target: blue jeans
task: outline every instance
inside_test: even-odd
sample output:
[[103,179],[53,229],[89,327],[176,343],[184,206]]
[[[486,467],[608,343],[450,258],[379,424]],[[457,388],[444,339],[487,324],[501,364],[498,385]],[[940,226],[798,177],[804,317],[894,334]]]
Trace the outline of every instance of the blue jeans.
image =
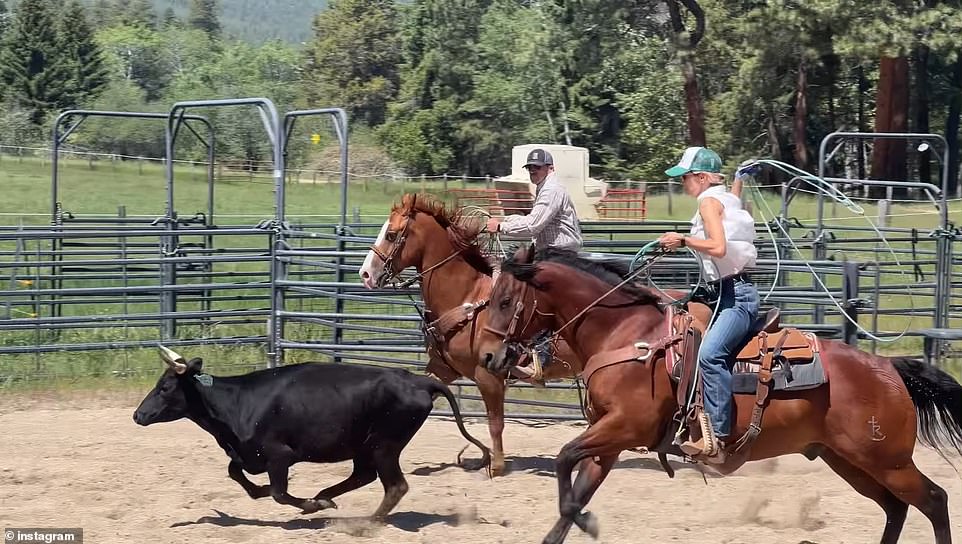
[[727,279],[721,281],[717,315],[703,338],[698,357],[699,368],[703,377],[703,397],[704,409],[711,421],[716,435],[721,439],[727,438],[731,428],[732,379],[731,369],[738,351],[749,338],[758,313],[759,297],[757,290],[752,283]]

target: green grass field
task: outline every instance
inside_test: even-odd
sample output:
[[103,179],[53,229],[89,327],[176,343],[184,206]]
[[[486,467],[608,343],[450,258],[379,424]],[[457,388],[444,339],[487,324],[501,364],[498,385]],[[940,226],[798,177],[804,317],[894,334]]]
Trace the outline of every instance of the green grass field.
[[[89,161],[73,159],[60,161],[59,199],[67,210],[84,215],[116,216],[119,206],[125,206],[128,216],[157,216],[164,212],[166,200],[163,168],[159,163],[146,161]],[[5,203],[0,210],[5,224],[49,224],[51,204],[51,168],[49,160],[32,157],[15,157],[0,154],[0,179],[4,183]],[[232,219],[218,223],[243,224],[242,218],[256,219],[270,217],[274,214],[274,185],[266,172],[250,176],[245,172],[220,172],[215,190],[215,216]],[[434,180],[423,183],[416,178],[406,183],[369,179],[352,182],[348,195],[349,214],[357,208],[363,220],[380,222],[391,205],[405,192],[425,191],[438,195],[443,193],[442,183]],[[287,183],[287,217],[337,220],[340,206],[339,180],[329,175],[314,177],[303,175],[300,183]],[[206,211],[207,192],[206,175],[202,167],[179,165],[175,169],[175,206],[181,215]],[[937,224],[938,216],[933,206],[923,203],[913,203],[893,206],[890,226],[928,228]],[[674,195],[670,214],[665,194],[648,196],[648,219],[688,221],[694,212],[694,201],[682,195]],[[828,201],[825,216],[827,222],[867,227],[868,223],[862,217]],[[801,195],[792,202],[789,215],[803,221],[814,221],[817,215],[815,199]],[[874,200],[856,199],[864,209],[864,216],[876,220],[878,211]],[[953,201],[950,205],[950,221],[962,222],[962,206]],[[780,197],[768,192],[766,202],[771,210],[780,211]],[[452,189],[466,187],[460,179],[452,177],[447,186]],[[755,205],[757,212],[768,213],[760,203]],[[469,181],[467,187],[479,187]]]
[[[128,217],[158,217],[164,213],[166,197],[162,167],[154,162],[62,160],[58,201],[77,217],[116,217],[121,206]],[[119,349],[109,351],[61,352],[38,355],[0,355],[0,379],[10,387],[34,387],[52,381],[84,387],[116,382],[141,385],[153,379],[160,367],[154,350]],[[0,180],[5,190],[4,204],[0,209],[0,225],[49,225],[51,202],[50,163],[40,158],[0,156]],[[274,215],[274,188],[269,177],[230,172],[215,183],[215,224],[250,227]],[[425,191],[440,195],[445,190],[440,182],[391,182],[370,179],[352,183],[348,195],[349,222],[381,223],[393,203],[405,192]],[[293,223],[335,223],[339,217],[340,185],[322,182],[286,184],[287,219]],[[48,330],[29,330],[0,336],[0,345],[28,345],[32,343],[149,340],[156,338],[156,329],[113,328],[81,329],[58,333]],[[246,371],[264,363],[263,348],[249,346],[206,346],[183,349],[185,354],[202,356],[213,365],[211,371],[229,373]],[[174,201],[181,217],[207,210],[207,186],[202,168],[185,166],[177,168]],[[673,196],[670,215],[665,194],[648,197],[648,219],[687,221],[694,212],[694,200],[678,194]],[[937,225],[938,216],[931,206],[912,204],[892,208],[891,226],[919,228],[923,232]],[[181,335],[264,334],[264,324],[237,325],[221,329],[215,324],[182,329]],[[881,316],[879,330],[897,331],[931,326],[930,317]],[[865,218],[839,205],[827,204],[826,221],[833,225],[870,226]],[[841,244],[832,247],[836,259],[893,261],[887,251],[867,251],[864,243],[859,250],[844,249]],[[228,263],[216,270],[236,274],[235,280],[262,278],[268,271],[264,263]],[[217,243],[229,255],[239,248],[267,248],[266,239],[237,236],[220,238]],[[815,223],[815,199],[799,196],[792,204],[789,215],[808,225]],[[881,307],[906,307],[932,304],[926,297],[887,293],[880,298]],[[147,312],[157,308],[153,303],[133,300],[123,305],[105,304],[95,309],[97,313]],[[879,352],[918,355],[922,349],[919,338],[905,338],[894,344],[879,344]],[[215,308],[230,309],[263,308],[266,302],[225,300],[215,303]],[[752,203],[757,217],[767,209],[780,210],[780,198],[772,194]],[[295,301],[294,307],[314,311],[332,311],[330,299]],[[291,338],[316,340],[317,327],[295,325],[288,333]],[[883,286],[915,282],[910,273],[883,275]],[[788,274],[792,284],[809,285],[812,279],[806,271]],[[363,303],[348,303],[347,312],[386,311],[386,306],[373,310]],[[241,291],[219,292],[224,295],[264,295],[264,288],[255,287]],[[874,202],[861,202],[866,216],[874,221],[878,212]],[[66,307],[64,315],[84,315],[91,306]],[[951,210],[952,221],[962,221],[962,211],[956,202]],[[317,356],[294,351],[288,359],[298,361]],[[78,278],[73,285],[117,285],[109,282],[91,282]],[[127,283],[148,285],[157,278],[147,277]],[[186,302],[180,310],[200,309],[199,303]],[[460,189],[462,181],[452,179],[447,187]],[[842,319],[829,307],[830,323]],[[910,243],[893,243],[895,249],[909,249]],[[359,338],[364,332],[348,332],[348,338]],[[0,242],[3,250],[14,249],[10,243]],[[803,236],[804,229],[795,229],[792,236]],[[829,287],[838,287],[838,279],[830,279]],[[23,284],[24,296],[29,297],[29,285]],[[860,322],[870,329],[869,317]]]

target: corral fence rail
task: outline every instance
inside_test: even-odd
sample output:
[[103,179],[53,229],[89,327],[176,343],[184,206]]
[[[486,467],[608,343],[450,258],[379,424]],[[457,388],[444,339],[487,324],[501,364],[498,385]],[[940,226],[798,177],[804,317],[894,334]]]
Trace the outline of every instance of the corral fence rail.
[[[335,361],[423,368],[426,364],[420,326],[421,301],[416,289],[365,289],[356,274],[383,220],[349,221],[348,192],[358,184],[349,177],[347,113],[337,107],[279,114],[267,98],[180,102],[167,114],[78,111],[63,113],[53,133],[53,184],[49,226],[0,225],[0,357],[153,348],[159,341],[172,346],[262,347],[266,366],[280,365],[296,354],[313,353]],[[962,285],[952,248],[960,233],[948,222],[944,192],[935,185],[924,188],[938,212],[938,223],[913,228],[879,226],[892,249],[886,248],[873,228],[825,221],[821,214],[814,221],[793,219],[787,206],[770,224],[758,223],[760,259],[753,277],[768,306],[780,306],[785,320],[802,329],[878,349],[865,333],[826,310],[839,303],[845,313],[879,339],[901,335],[904,322],[945,332],[950,322],[962,318],[962,303],[953,288]],[[155,118],[166,122],[166,204],[159,218],[91,216],[64,212],[66,205],[58,196],[56,162],[68,137],[87,116]],[[274,214],[239,225],[214,220],[214,132],[194,130],[205,121],[189,111],[213,107],[246,107],[258,110],[273,151]],[[340,150],[340,215],[325,221],[287,217],[284,152],[298,119],[311,116],[330,116]],[[585,251],[599,257],[631,259],[639,247],[667,230],[686,229],[686,224],[668,221],[585,221]],[[209,151],[204,167],[211,185],[205,213],[181,216],[174,206],[174,169],[183,166],[173,154],[178,135],[186,132],[201,140]],[[566,381],[537,390],[520,383],[509,399],[509,416],[580,420],[578,382]],[[691,258],[681,255],[658,261],[648,279],[659,288],[687,288],[698,279],[697,265]],[[936,361],[948,342],[931,342],[932,333],[910,330],[906,335],[927,346]],[[478,401],[469,381],[456,382],[463,401]],[[812,268],[829,290],[810,285]],[[870,137],[843,133],[828,138]],[[899,257],[899,267],[889,258],[892,251]],[[474,403],[470,415],[482,415]],[[934,141],[933,135],[910,135]]]

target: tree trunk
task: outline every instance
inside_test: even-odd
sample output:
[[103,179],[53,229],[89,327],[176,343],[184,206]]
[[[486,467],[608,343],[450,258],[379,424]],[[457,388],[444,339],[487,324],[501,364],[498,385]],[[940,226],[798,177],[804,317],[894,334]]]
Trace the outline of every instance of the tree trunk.
[[572,141],[569,123],[568,112],[566,105],[564,100],[560,100],[560,106],[562,115],[563,127],[563,135],[566,145],[572,146]]
[[549,128],[549,133],[551,134],[552,142],[553,143],[557,141],[557,136],[553,118],[551,110],[543,94],[541,98],[542,105],[546,118]]
[[768,139],[771,155],[776,160],[783,162],[785,143],[776,121],[776,115],[773,107],[770,104],[768,114]]
[[795,148],[794,157],[796,166],[801,169],[809,171],[809,156],[807,142],[807,72],[804,60],[800,60],[798,68],[797,82],[793,124],[793,132]]
[[[880,64],[880,70],[876,103],[876,132],[907,132],[909,92],[909,65],[906,57],[882,57]],[[896,181],[905,181],[907,177],[906,156],[906,145],[904,141],[887,139],[876,139],[872,154],[872,179]],[[886,188],[876,188],[869,193],[874,197],[881,198]],[[894,190],[894,194],[904,197],[904,190]]]
[[828,82],[827,97],[828,105],[827,103],[828,111],[828,127],[832,130],[840,130],[837,124],[836,116],[837,116],[835,104],[836,100],[835,98],[837,79],[835,73],[831,74]]
[[688,117],[688,125],[690,144],[694,146],[707,146],[707,141],[705,130],[705,122],[703,102],[700,96],[694,64],[692,60],[692,52],[688,52],[682,62],[682,68],[684,79],[684,84]]
[[[780,131],[776,118],[775,108],[770,104],[768,108],[768,117],[767,136],[771,157],[775,160],[785,162],[785,154],[786,144],[785,139]],[[762,170],[765,177],[760,180],[766,186],[785,184],[790,178],[780,170],[772,168],[767,168]],[[773,191],[779,192],[781,188],[777,188]]]
[[[857,131],[863,133],[868,132],[865,116],[865,96],[869,89],[869,85],[864,73],[864,68],[860,65],[856,68],[857,86]],[[860,139],[857,143],[858,149],[857,157],[858,179],[866,179],[865,150],[865,141]]]
[[[929,91],[928,72],[929,47],[921,44],[916,52],[915,67],[915,87],[917,91],[913,98],[915,105],[915,123],[914,132],[921,133],[930,133]],[[919,181],[926,183],[931,182],[931,150],[927,149],[920,152],[918,157]]]
[[[695,146],[706,146],[704,106],[700,95],[694,61],[694,51],[704,32],[705,20],[704,13],[695,0],[666,0],[670,17],[675,34],[678,53],[683,75],[686,106],[688,117],[689,144]],[[678,1],[682,2],[689,11],[696,17],[696,29],[690,32],[685,28],[679,8]]]
[[959,184],[959,167],[960,151],[959,140],[960,118],[962,114],[962,58],[957,58],[952,68],[952,98],[949,105],[949,110],[946,122],[946,138],[949,152],[948,169],[947,197],[956,195]]

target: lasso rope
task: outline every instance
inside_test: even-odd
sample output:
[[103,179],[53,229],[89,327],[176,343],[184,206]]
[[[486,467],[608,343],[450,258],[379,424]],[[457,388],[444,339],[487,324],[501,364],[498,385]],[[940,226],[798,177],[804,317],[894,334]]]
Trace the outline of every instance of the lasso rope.
[[743,168],[745,166],[749,167],[753,165],[760,164],[768,165],[785,172],[796,178],[807,182],[817,189],[817,191],[836,201],[856,214],[864,216],[864,209],[852,200],[831,183],[819,177],[790,164],[771,159],[758,159],[746,164],[742,163]]
[[[897,266],[903,277],[906,275],[894,249],[874,222],[865,214],[865,210],[832,184],[821,178],[792,165],[780,161],[768,159],[758,159],[741,164],[742,168],[749,168],[754,165],[767,165],[787,173],[794,178],[807,182],[819,193],[837,202],[864,219],[872,228],[892,255]],[[825,292],[844,318],[871,339],[880,342],[894,342],[900,339],[907,333],[914,319],[914,299],[910,284],[906,282],[911,308],[908,325],[899,335],[891,338],[882,338],[871,333],[850,317],[803,255],[781,221],[776,221],[778,227],[820,286]],[[760,214],[772,239],[776,254],[776,275],[771,288],[765,297],[766,301],[773,291],[778,277],[781,258],[778,252],[778,244],[769,225],[769,221],[759,209]],[[776,216],[751,176],[753,184],[742,182],[751,187],[761,204],[770,213],[773,222]],[[880,302],[875,300],[876,305]]]
[[[649,251],[653,248],[657,248],[660,244],[658,240],[655,240],[642,247],[634,256],[629,266],[629,271],[634,271],[639,260]],[[690,294],[680,299],[676,299],[658,286],[650,277],[650,267],[648,279],[651,286],[668,299],[672,300],[672,304],[682,305],[688,302],[692,298]],[[687,250],[698,263],[698,278],[695,284],[694,288],[699,287],[704,281],[703,268],[701,258],[695,251],[686,246]]]

